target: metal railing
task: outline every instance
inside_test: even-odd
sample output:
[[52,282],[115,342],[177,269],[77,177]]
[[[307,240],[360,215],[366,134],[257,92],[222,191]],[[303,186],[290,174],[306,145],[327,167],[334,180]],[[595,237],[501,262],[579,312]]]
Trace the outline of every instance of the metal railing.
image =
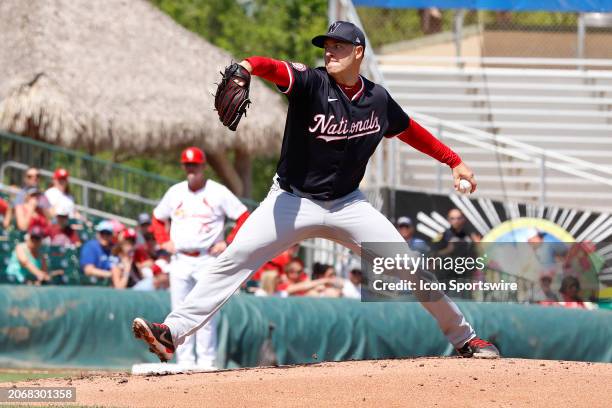
[[[71,174],[71,183],[75,187],[73,193],[81,205],[105,214],[120,214],[127,219],[136,218],[140,212],[148,212],[163,195],[169,187],[178,182],[178,180],[95,157],[76,151],[5,132],[0,130],[0,164],[8,162],[18,163],[43,169],[53,169],[64,166]],[[13,184],[20,185],[22,180],[21,174],[23,167],[12,167],[3,173],[0,182],[8,185]],[[259,204],[253,200],[241,198],[244,204],[251,210]]]
[[[0,131],[0,164],[11,161],[48,170],[63,167],[69,171],[71,178],[78,179],[115,190],[124,192],[153,201],[159,199],[169,187],[178,181],[173,179],[91,156],[83,153],[24,137]],[[136,218],[138,213],[151,210],[151,205],[143,202],[121,198],[119,196],[90,188],[87,198],[87,206],[108,213],[120,214],[128,218]],[[11,168],[6,171],[5,178],[1,180],[5,185],[20,185],[22,181],[22,169]],[[72,192],[79,202],[82,197],[81,185],[75,184]]]
[[338,276],[343,277],[347,277],[350,268],[356,267],[360,268],[359,258],[352,254],[350,250],[342,245],[332,241],[320,238],[314,238],[300,242],[300,246],[303,252],[303,258],[306,268],[311,271],[315,262],[326,264],[333,266]]
[[[26,137],[0,130],[0,139],[4,142],[13,142],[16,144],[15,148],[25,159],[29,158],[34,161],[40,152],[33,151],[33,149],[45,150],[52,154],[62,155],[62,158],[52,157],[48,158],[52,168],[62,164],[61,160],[65,158],[75,161],[93,163],[99,166],[107,168],[133,176],[139,176],[149,180],[170,185],[177,183],[175,179],[147,172],[142,170],[99,158],[74,150],[39,141]],[[0,162],[11,159],[6,152],[0,149]],[[30,160],[24,160],[24,162],[30,162]]]
[[[148,199],[135,194],[107,187],[71,176],[70,181],[70,185],[76,185],[81,187],[81,199],[80,203],[82,207],[90,208],[90,201],[89,199],[91,190],[111,195],[122,199],[134,201],[138,203],[153,206],[157,205],[158,200]],[[0,165],[0,180],[5,180],[5,174],[7,169],[17,169],[25,172],[30,166],[13,161],[8,161]],[[53,176],[53,172],[45,169],[38,169],[39,173],[47,177],[52,178]]]
[[[480,57],[450,56],[421,56],[399,55],[378,55],[377,60],[381,63],[387,64],[402,63],[423,63],[447,66],[455,65],[460,68],[470,66],[476,66],[480,67],[491,66],[497,66],[548,67],[572,68],[583,70],[589,67],[612,68],[612,59],[592,59],[570,58],[533,58],[527,57],[523,58],[513,57]],[[596,71],[598,74],[602,71]]]
[[[612,175],[612,168],[596,164],[564,154],[537,147],[502,136],[493,134],[475,129],[453,122],[447,121],[412,111],[407,111],[410,116],[425,123],[440,137],[453,139],[495,153],[500,153],[517,159],[539,163],[542,169],[547,168],[587,180],[612,187],[612,179],[606,176]],[[541,185],[543,189],[543,197],[545,194],[546,178],[545,171],[541,171]],[[604,175],[598,175],[594,173],[601,173]],[[545,205],[545,201],[539,204]]]
[[[132,226],[136,226],[137,222],[136,220],[118,215],[102,211],[76,204],[75,206],[81,213],[100,219],[114,219],[126,225]],[[18,193],[19,189],[14,187],[6,186],[0,183],[0,191],[10,195],[14,195]]]

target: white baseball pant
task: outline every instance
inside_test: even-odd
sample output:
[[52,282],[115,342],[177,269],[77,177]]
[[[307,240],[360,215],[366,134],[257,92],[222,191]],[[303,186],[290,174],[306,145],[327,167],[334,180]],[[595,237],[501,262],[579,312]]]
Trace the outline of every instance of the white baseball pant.
[[[292,245],[308,238],[318,237],[330,239],[346,246],[357,254],[361,254],[361,242],[394,242],[406,244],[406,253],[413,253],[392,223],[371,205],[359,189],[339,199],[327,201],[312,200],[282,190],[275,181],[266,198],[244,223],[230,246],[217,259],[206,275],[200,279],[182,304],[168,315],[164,323],[170,328],[175,346],[181,344],[210,320],[221,307],[251,274],[264,263]],[[443,295],[435,301],[421,303],[437,321],[443,333],[455,347],[461,347],[476,334],[454,302]]]
[[[170,290],[172,311],[178,309],[188,295],[202,278],[208,273],[216,258],[209,255],[193,256],[178,253],[171,259],[170,270]],[[178,364],[186,366],[194,366],[210,368],[215,366],[217,343],[216,319],[212,318],[196,334],[185,339],[183,343],[176,348],[176,358]]]

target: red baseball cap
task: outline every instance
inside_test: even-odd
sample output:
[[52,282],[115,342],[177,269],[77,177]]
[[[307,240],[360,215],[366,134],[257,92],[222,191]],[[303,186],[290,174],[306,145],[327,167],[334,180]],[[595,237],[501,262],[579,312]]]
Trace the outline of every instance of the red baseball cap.
[[126,229],[122,231],[122,239],[135,239],[137,238],[137,234],[134,228],[126,228]]
[[202,150],[197,147],[189,147],[183,151],[181,155],[181,163],[188,163],[203,164],[206,162],[206,158],[205,154]]
[[69,176],[69,174],[67,170],[63,168],[57,168],[54,173],[53,176],[54,179],[67,179]]

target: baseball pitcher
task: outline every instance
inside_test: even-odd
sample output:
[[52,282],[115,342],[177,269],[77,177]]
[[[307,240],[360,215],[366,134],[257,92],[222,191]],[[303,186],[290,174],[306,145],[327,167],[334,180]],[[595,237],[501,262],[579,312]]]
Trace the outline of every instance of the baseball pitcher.
[[[460,157],[408,116],[383,87],[370,81],[359,74],[366,44],[363,32],[350,22],[338,21],[330,26],[327,33],[313,38],[312,43],[324,50],[325,67],[313,69],[298,63],[254,56],[226,68],[215,98],[215,106],[223,123],[234,131],[249,104],[248,91],[251,75],[259,76],[274,83],[288,99],[289,103],[281,154],[273,184],[266,198],[245,222],[232,243],[213,263],[207,275],[200,280],[182,304],[168,315],[163,324],[149,322],[137,317],[133,323],[135,336],[145,341],[153,352],[163,361],[171,358],[176,348],[206,324],[244,281],[261,265],[288,247],[304,239],[322,237],[341,243],[361,255],[361,242],[392,242],[405,244],[405,252],[416,256],[391,222],[370,205],[358,187],[364,175],[368,161],[383,137],[396,137],[450,167],[456,190],[463,179],[469,181],[474,192],[476,185],[473,173]],[[443,333],[462,357],[496,358],[500,355],[494,345],[477,337],[473,329],[452,300],[443,295],[422,304],[436,320]]]

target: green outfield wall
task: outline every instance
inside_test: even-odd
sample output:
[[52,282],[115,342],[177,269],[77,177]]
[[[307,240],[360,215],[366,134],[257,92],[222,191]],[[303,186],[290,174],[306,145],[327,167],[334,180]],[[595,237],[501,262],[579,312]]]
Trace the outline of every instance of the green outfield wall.
[[[223,308],[218,322],[219,338],[219,363],[225,367],[254,366],[259,361],[262,345],[269,336],[270,322],[275,326],[270,339],[278,364],[310,363],[320,361],[452,355],[453,350],[439,331],[435,322],[418,303],[363,303],[348,299],[264,298],[237,294]],[[0,285],[0,367],[51,367],[128,368],[134,363],[155,361],[146,348],[131,336],[131,320],[140,315],[154,321],[162,321],[169,310],[169,295],[165,292],[140,292],[91,287],[33,287]],[[482,303],[459,303],[460,307],[481,336],[494,340],[504,356],[512,357],[612,362],[612,312],[608,310],[587,311],[525,305]]]

